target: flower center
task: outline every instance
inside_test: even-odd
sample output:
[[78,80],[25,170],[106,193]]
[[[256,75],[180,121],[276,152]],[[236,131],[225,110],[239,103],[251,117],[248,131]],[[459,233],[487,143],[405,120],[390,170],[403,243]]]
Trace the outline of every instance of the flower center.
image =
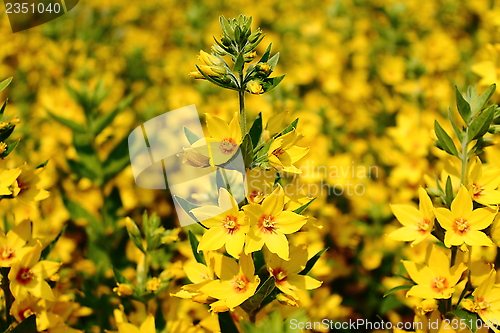
[[455,220],[454,231],[460,234],[462,234],[466,233],[469,229],[469,224],[467,220],[462,218],[460,218]]
[[18,314],[21,319],[23,320],[36,313],[30,308],[25,308],[27,309],[23,309],[19,310]]
[[479,185],[474,183],[475,184],[472,184],[473,191],[473,195],[474,199],[477,199],[481,197],[484,190],[484,188],[483,187]]
[[15,252],[11,247],[5,246],[2,249],[1,247],[0,258],[4,260],[10,259],[15,256],[14,255]]
[[34,275],[30,268],[24,267],[22,268],[20,268],[17,274],[16,279],[18,283],[23,284],[27,284],[31,282],[33,280],[34,276]]
[[488,308],[491,307],[491,302],[486,300],[486,298],[482,297],[480,298],[478,298],[476,304],[476,309],[475,309],[477,313],[481,313],[487,311]]
[[431,288],[435,291],[439,293],[443,292],[444,290],[448,288],[448,282],[446,278],[438,276],[438,277],[433,278],[432,282],[431,283]]
[[285,150],[282,148],[278,148],[274,150],[272,154],[276,156],[277,157],[279,157],[285,153]]
[[19,188],[21,191],[27,189],[28,189],[28,184],[19,179],[17,179],[17,183]]
[[232,281],[233,286],[235,291],[241,293],[245,292],[249,283],[249,281],[246,276],[242,275],[238,276]]
[[419,229],[419,231],[424,232],[428,231],[430,228],[430,221],[426,219],[424,219],[418,223],[417,226]]
[[275,268],[277,269],[273,269],[272,274],[275,278],[276,279],[276,283],[280,284],[286,281],[287,277],[287,275],[285,271],[281,268]]
[[263,230],[265,232],[273,232],[275,228],[274,226],[275,224],[274,217],[270,215],[264,215],[260,218],[259,222],[260,226]]
[[226,231],[231,234],[235,232],[239,229],[239,226],[237,217],[233,216],[226,216],[226,218],[222,221],[223,223],[223,227],[226,228]]
[[223,139],[219,147],[222,153],[226,154],[230,154],[234,152],[234,151],[237,146],[234,139],[232,138],[225,138],[227,139]]

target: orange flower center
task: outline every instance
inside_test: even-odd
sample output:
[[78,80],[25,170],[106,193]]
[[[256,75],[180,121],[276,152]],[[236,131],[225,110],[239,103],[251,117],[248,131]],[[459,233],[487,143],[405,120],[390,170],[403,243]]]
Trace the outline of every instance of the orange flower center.
[[473,191],[473,195],[474,199],[477,199],[481,197],[484,190],[485,189],[481,186],[474,183],[473,185],[472,183]]
[[223,222],[223,226],[229,234],[233,234],[235,232],[239,229],[239,226],[237,217],[233,216],[226,216],[226,218],[221,222]]
[[429,230],[430,228],[430,221],[426,219],[424,219],[418,223],[417,226],[418,227],[420,232],[425,232]]
[[237,146],[237,145],[234,139],[232,138],[225,138],[227,139],[223,139],[219,146],[220,149],[222,153],[227,154],[232,154]]
[[1,248],[0,257],[1,259],[6,260],[13,258],[14,256],[15,250],[8,246],[5,246]]
[[233,286],[235,291],[239,293],[244,293],[247,289],[249,282],[248,278],[247,277],[243,275],[238,275],[232,282]]
[[19,317],[23,320],[36,313],[30,308],[26,308],[24,309],[20,309],[18,312]]
[[462,218],[460,218],[455,220],[454,231],[459,234],[461,235],[465,233],[469,230],[469,224],[467,220]]
[[276,279],[276,283],[280,284],[284,283],[287,279],[287,275],[285,271],[281,268],[277,268],[272,270],[272,274],[275,278]]
[[251,202],[255,203],[259,203],[261,201],[263,194],[262,192],[255,190],[249,194],[249,198]]
[[491,308],[491,302],[486,300],[486,298],[482,297],[481,297],[477,299],[476,305],[476,309],[475,309],[477,313],[483,313],[487,311],[490,306]]
[[447,289],[448,287],[448,282],[446,278],[438,276],[439,277],[434,277],[431,283],[431,288],[435,291],[439,293],[440,293]]
[[279,157],[285,153],[285,150],[282,148],[278,148],[274,150],[272,154],[276,156],[277,157]]
[[27,284],[31,282],[33,280],[34,276],[34,275],[30,268],[24,267],[22,268],[20,268],[17,274],[16,279],[18,283],[23,284]]
[[17,179],[17,183],[20,190],[21,191],[28,189],[28,184],[19,179]]
[[260,218],[259,223],[259,225],[261,229],[265,232],[273,232],[275,228],[274,226],[275,224],[274,217],[270,215],[264,215]]

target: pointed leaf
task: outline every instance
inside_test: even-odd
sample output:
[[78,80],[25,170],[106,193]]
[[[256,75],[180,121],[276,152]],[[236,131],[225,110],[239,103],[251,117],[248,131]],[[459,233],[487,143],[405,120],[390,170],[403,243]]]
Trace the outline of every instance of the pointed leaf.
[[240,305],[247,313],[251,313],[259,308],[265,298],[272,293],[275,288],[275,278],[271,275],[257,290],[255,294]]
[[465,122],[467,124],[469,124],[471,116],[471,108],[469,104],[464,98],[462,94],[460,92],[457,87],[455,87],[456,93],[456,97],[457,107],[460,114],[462,118]]
[[317,197],[315,197],[308,202],[302,206],[298,208],[293,211],[295,213],[300,214],[306,210],[307,208]]
[[8,78],[0,82],[0,92],[2,92],[11,82],[13,78],[11,77],[9,78]]
[[263,124],[262,123],[262,113],[259,113],[251,127],[249,131],[249,134],[251,138],[252,145],[253,147],[257,147],[262,135]]
[[489,107],[484,110],[474,119],[469,127],[468,132],[468,140],[471,141],[483,136],[488,130],[490,126],[493,119],[494,113],[494,107]]
[[310,259],[308,261],[306,264],[306,267],[298,274],[303,275],[304,275],[308,274],[313,267],[319,259],[329,248],[328,247],[321,250],[315,255]]
[[299,118],[296,118],[291,124],[286,127],[283,131],[279,133],[276,137],[279,137],[283,135],[288,133],[297,128],[297,123],[298,125]]
[[434,126],[436,135],[438,139],[437,145],[444,150],[450,154],[458,157],[460,155],[459,154],[455,145],[452,139],[451,138],[441,126],[437,121],[435,121]]
[[272,43],[270,43],[267,48],[266,50],[259,61],[259,62],[263,63],[261,62],[267,62],[269,59],[272,46]]
[[235,333],[239,332],[232,318],[231,313],[232,312],[227,311],[225,312],[221,312],[216,315],[218,315],[220,330],[221,333]]
[[385,297],[391,294],[392,294],[397,291],[402,290],[407,290],[412,289],[410,288],[414,286],[412,285],[400,285],[402,286],[398,286],[391,289],[384,294],[383,297]]
[[187,139],[190,144],[193,144],[200,139],[202,138],[198,136],[198,135],[193,132],[186,127],[184,127],[184,133]]
[[232,72],[239,72],[243,70],[244,64],[245,63],[244,60],[243,53],[239,53],[236,59],[232,70],[234,71]]
[[106,160],[102,165],[103,173],[103,183],[105,184],[126,168],[130,163],[130,159],[128,147],[128,137],[125,137],[111,152],[108,156]]
[[194,255],[195,260],[199,263],[206,265],[206,263],[202,251],[198,252],[198,245],[199,243],[195,236],[190,229],[189,231],[188,229],[188,236],[190,243],[193,255]]
[[35,315],[31,315],[14,328],[7,331],[9,333],[37,333],[38,331],[36,325],[36,317]]
[[446,201],[446,206],[447,204],[448,208],[451,208],[451,204],[454,198],[453,191],[452,183],[451,178],[450,176],[447,177],[446,186],[446,193],[445,197]]
[[77,123],[73,121],[59,116],[47,110],[47,113],[54,119],[58,122],[76,132],[82,133],[86,133],[86,131],[85,126]]
[[477,332],[477,327],[476,325],[478,318],[477,314],[461,309],[456,309],[458,310],[450,311],[449,313],[455,316],[459,319],[461,323],[465,321],[466,324],[472,332],[473,333]]
[[203,225],[191,212],[194,208],[196,208],[200,207],[180,197],[173,195],[175,196],[173,196],[175,200],[188,215],[195,221],[199,224],[206,229],[209,229]]
[[129,95],[124,99],[117,105],[115,109],[100,116],[91,124],[92,131],[95,137],[102,132],[107,126],[111,124],[111,123],[117,115],[130,105],[134,95]]

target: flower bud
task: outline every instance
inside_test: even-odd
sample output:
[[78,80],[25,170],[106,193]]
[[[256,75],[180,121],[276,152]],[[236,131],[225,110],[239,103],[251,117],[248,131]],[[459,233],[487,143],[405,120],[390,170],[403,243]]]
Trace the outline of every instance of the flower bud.
[[134,292],[134,290],[132,286],[128,284],[122,283],[117,283],[117,287],[113,288],[113,291],[117,293],[119,297],[120,296],[131,296]]
[[126,217],[125,219],[127,232],[128,232],[129,237],[137,248],[143,252],[144,252],[144,249],[142,245],[142,238],[141,233],[138,227],[135,223],[130,217]]
[[245,53],[243,57],[245,62],[250,62],[255,58],[257,54],[256,55],[256,51],[253,51]]
[[200,50],[200,54],[198,57],[199,59],[209,66],[213,65],[218,66],[222,65],[222,60],[202,50]]
[[271,66],[267,63],[257,63],[255,66],[255,70],[261,73],[268,74],[271,70]]
[[188,74],[188,76],[189,76],[195,79],[205,79],[205,77],[198,71],[193,71]]
[[258,82],[253,80],[247,83],[247,88],[251,94],[260,94],[264,93],[264,91],[262,85]]

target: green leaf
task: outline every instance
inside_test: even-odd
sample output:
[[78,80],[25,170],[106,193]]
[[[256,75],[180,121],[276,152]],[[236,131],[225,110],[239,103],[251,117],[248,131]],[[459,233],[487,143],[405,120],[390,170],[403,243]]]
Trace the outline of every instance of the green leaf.
[[235,61],[233,68],[233,72],[239,72],[243,70],[244,64],[245,63],[244,60],[243,53],[239,53]]
[[15,127],[15,126],[11,124],[7,125],[7,126],[0,130],[0,142],[4,142],[7,138],[9,138],[13,131],[14,131]]
[[488,130],[493,120],[494,112],[494,107],[492,106],[482,111],[472,122],[468,129],[468,140],[469,142],[483,136]]
[[244,162],[244,164],[246,168],[250,168],[252,164],[253,160],[253,150],[252,141],[248,132],[245,136],[240,148]]
[[62,197],[64,205],[70,214],[72,220],[78,220],[82,219],[88,222],[88,226],[87,230],[91,239],[96,239],[98,235],[104,233],[104,227],[97,218],[77,203],[68,199],[64,194]]
[[467,124],[469,124],[471,116],[471,108],[469,104],[464,98],[463,96],[458,89],[458,87],[455,87],[456,93],[456,97],[457,107],[460,114],[462,118],[465,122]]
[[113,268],[114,276],[117,283],[130,285],[134,290],[135,288],[135,287],[132,282],[125,277],[121,272],[114,267]]
[[452,139],[451,138],[436,120],[435,119],[434,128],[438,139],[437,144],[437,146],[450,154],[458,157],[460,155],[459,154],[455,145]]
[[272,58],[271,57],[267,63],[270,65],[271,69],[271,71],[275,71],[274,70],[278,62],[280,53],[278,52]]
[[262,134],[263,127],[262,118],[262,113],[259,113],[252,125],[252,126],[249,131],[249,134],[251,138],[252,145],[253,147],[257,147],[261,138]]
[[206,229],[209,229],[203,225],[191,212],[191,210],[200,207],[180,197],[173,195],[174,199],[189,216],[195,221]]
[[386,297],[391,294],[397,291],[402,290],[409,290],[414,285],[400,285],[402,286],[398,286],[391,289],[384,294],[383,297]]
[[85,126],[77,123],[71,120],[58,116],[47,110],[47,113],[54,119],[61,124],[69,128],[75,132],[82,133],[86,133],[86,131]]
[[2,92],[11,82],[13,78],[11,77],[8,78],[0,82],[0,92]]
[[275,88],[280,82],[284,79],[285,75],[278,76],[280,77],[267,78],[262,81],[262,85],[264,92],[268,92]]
[[188,236],[190,243],[193,255],[194,255],[195,260],[199,263],[206,265],[206,263],[202,251],[198,252],[198,245],[199,243],[195,236],[191,230],[188,230]]
[[13,142],[7,143],[7,149],[1,154],[0,155],[1,158],[5,158],[6,157],[16,148],[20,141],[21,140],[18,140]]
[[95,172],[92,168],[89,168],[84,164],[78,161],[72,160],[67,160],[67,162],[71,170],[76,173],[79,177],[88,178],[92,180],[98,179],[97,178],[97,176]]
[[307,207],[318,197],[316,197],[312,199],[308,202],[302,206],[298,208],[293,211],[295,213],[300,214],[307,209]]
[[491,97],[494,93],[496,89],[496,84],[493,84],[490,86],[479,96],[475,87],[473,87],[473,93],[471,97],[470,103],[471,107],[472,115],[473,116],[479,113],[486,105]]
[[269,60],[271,50],[272,46],[272,43],[270,43],[267,48],[266,50],[259,61],[259,63],[266,62]]
[[101,163],[93,147],[89,137],[86,133],[73,133],[73,144],[78,154],[79,158],[79,162],[83,164],[87,169],[92,171],[96,176],[93,180],[97,183],[100,184],[102,180],[102,168]]
[[276,137],[279,137],[283,135],[288,133],[297,128],[297,123],[298,125],[299,118],[296,118],[291,124],[286,127],[283,131],[279,133]]
[[236,90],[240,89],[239,88],[231,86],[227,84],[225,84],[214,79],[205,73],[200,69],[198,65],[195,65],[198,71],[203,75],[206,80],[220,87],[228,89]]
[[111,111],[100,116],[94,121],[92,122],[91,127],[92,133],[96,136],[102,132],[107,126],[111,124],[111,123],[117,115],[130,105],[134,95],[129,95],[119,103],[116,108]]
[[186,137],[188,141],[191,145],[193,144],[200,139],[201,139],[198,135],[193,132],[186,127],[184,127],[184,132]]
[[6,100],[0,109],[0,120],[2,120],[3,115],[6,108],[7,102],[9,100]]
[[260,306],[263,301],[275,288],[275,278],[271,275],[257,290],[255,294],[242,303],[241,306],[247,313],[253,312],[260,308]]
[[236,326],[233,320],[229,311],[225,311],[227,312],[222,312],[218,313],[218,316],[220,328],[220,332],[223,333],[238,333],[239,331]]
[[455,133],[459,139],[461,141],[463,138],[463,133],[458,127],[456,123],[452,114],[451,115],[451,111],[448,107],[448,119],[449,119]]
[[8,329],[7,332],[10,333],[37,333],[38,331],[36,325],[36,317],[35,315],[31,315],[14,328],[12,329]]
[[103,183],[105,184],[112,179],[119,173],[125,169],[130,163],[130,159],[128,147],[128,137],[125,137],[111,152],[108,156],[106,160],[102,165],[103,175]]
[[451,178],[450,176],[447,177],[446,186],[446,193],[445,197],[446,201],[446,204],[450,209],[451,205],[451,204],[454,198],[453,194],[453,190]]
[[477,314],[461,309],[459,309],[452,311],[448,312],[448,313],[453,315],[459,319],[467,325],[473,333],[477,332],[477,328],[476,324],[478,319]]
[[227,20],[224,16],[220,16],[219,20],[220,22],[221,27],[225,35],[227,35],[230,39],[234,39],[234,33],[232,28]]
[[328,247],[321,250],[310,259],[308,261],[306,264],[305,268],[298,274],[303,275],[304,275],[308,274],[313,267],[319,259],[329,248]]

